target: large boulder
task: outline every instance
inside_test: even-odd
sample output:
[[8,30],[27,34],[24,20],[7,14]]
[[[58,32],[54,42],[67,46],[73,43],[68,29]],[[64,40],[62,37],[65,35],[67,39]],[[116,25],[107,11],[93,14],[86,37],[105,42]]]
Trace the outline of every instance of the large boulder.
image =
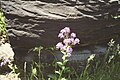
[[77,46],[76,49],[80,47],[81,46],[87,46],[93,44],[99,44],[107,42],[112,38],[114,38],[118,41],[120,41],[120,20],[113,18],[120,14],[120,4],[119,0],[30,0],[2,0],[1,3],[2,8],[6,18],[7,28],[8,33],[9,35],[10,41],[16,52],[22,53],[36,46],[40,45],[51,46],[55,45],[58,41],[59,40],[57,37],[59,30],[65,27],[70,27],[73,32],[77,33],[77,35],[81,40],[81,45]]

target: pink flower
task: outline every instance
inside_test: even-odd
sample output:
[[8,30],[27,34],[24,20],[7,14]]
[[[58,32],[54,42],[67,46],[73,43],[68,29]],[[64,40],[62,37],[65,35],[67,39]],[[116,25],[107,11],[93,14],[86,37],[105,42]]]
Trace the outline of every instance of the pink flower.
[[72,45],[74,42],[74,38],[67,38],[69,39],[65,39],[64,38],[63,43],[67,45]]
[[71,35],[70,36],[74,38],[76,37],[76,34],[75,33],[71,33]]
[[80,41],[77,37],[74,41],[74,45],[79,44]]
[[59,33],[58,37],[62,39],[62,38],[66,37],[62,34],[64,33]]
[[64,39],[63,42],[65,44],[71,44],[71,40],[69,39]]
[[67,53],[67,57],[70,57],[71,55],[71,53]]
[[57,49],[60,49],[61,52],[65,52],[68,58],[69,57],[70,57],[72,52],[73,52],[72,46],[78,44],[79,44],[80,41],[77,37],[76,39],[76,34],[75,33],[71,33],[70,35],[70,28],[69,27],[65,27],[65,28],[61,30],[58,36],[59,38],[63,39],[63,43],[61,42],[59,42],[56,46]]
[[74,38],[69,38],[72,44],[74,42]]
[[64,33],[66,33],[66,31],[67,30],[63,29],[59,32]]
[[67,46],[64,45],[61,49],[61,51],[66,51]]
[[71,54],[73,50],[69,45],[66,50],[66,53],[70,53]]
[[70,33],[70,28],[69,27],[65,27],[64,30],[67,32],[65,33]]
[[63,45],[62,42],[58,42],[60,43],[57,43],[56,48],[58,49],[62,49]]
[[70,28],[68,27],[66,27],[59,32],[63,33],[67,34],[65,33],[70,33]]

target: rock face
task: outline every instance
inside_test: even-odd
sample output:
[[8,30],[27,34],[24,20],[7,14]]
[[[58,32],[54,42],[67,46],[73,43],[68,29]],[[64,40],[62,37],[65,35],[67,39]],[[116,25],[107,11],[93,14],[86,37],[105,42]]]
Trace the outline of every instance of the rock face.
[[100,44],[106,42],[108,42],[111,38],[115,38],[119,43],[120,41],[120,21],[119,19],[115,19],[111,16],[115,16],[120,14],[120,1],[118,0],[2,0],[1,3],[4,13],[6,18],[7,28],[12,46],[14,47],[15,51],[20,52],[18,53],[24,52],[33,47],[39,45],[51,46],[56,44],[58,41],[57,35],[61,29],[67,26],[70,27],[73,32],[77,33],[77,35],[81,40],[81,45],[80,45],[75,48],[82,46],[86,46],[92,44]]

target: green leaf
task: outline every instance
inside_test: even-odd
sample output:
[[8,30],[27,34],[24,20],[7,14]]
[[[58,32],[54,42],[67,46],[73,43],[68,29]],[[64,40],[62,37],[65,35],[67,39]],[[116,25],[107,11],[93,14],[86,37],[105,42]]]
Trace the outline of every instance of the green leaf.
[[65,68],[65,66],[62,66],[62,70],[66,69]]
[[56,74],[60,74],[60,72],[59,71],[55,71]]
[[64,66],[68,61],[69,60],[64,60],[63,63]]
[[64,64],[61,62],[57,62],[58,65],[61,66]]
[[39,67],[38,63],[36,62],[34,62],[37,67]]
[[64,61],[66,57],[64,56],[62,58]]
[[50,78],[53,78],[51,79],[56,80],[57,76],[54,74],[50,74],[48,75],[49,79],[50,80]]
[[44,48],[41,46],[37,47],[36,47],[32,50],[38,52]]
[[32,74],[35,75],[37,74],[37,71],[35,67],[32,71]]
[[68,80],[64,78],[63,78],[60,80]]
[[70,72],[70,68],[68,67],[67,67],[63,70],[66,72]]
[[36,47],[32,50],[38,52],[40,50],[38,49],[40,48]]

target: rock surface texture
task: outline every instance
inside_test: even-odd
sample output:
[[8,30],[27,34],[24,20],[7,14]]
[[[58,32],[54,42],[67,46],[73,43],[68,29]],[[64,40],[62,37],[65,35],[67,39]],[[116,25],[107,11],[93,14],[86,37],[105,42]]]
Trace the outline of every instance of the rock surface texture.
[[120,1],[118,0],[2,0],[1,3],[2,8],[4,12],[6,18],[7,28],[12,46],[14,47],[15,51],[17,51],[20,53],[27,50],[32,48],[35,46],[40,45],[51,46],[55,45],[58,41],[58,40],[57,36],[60,30],[65,27],[70,27],[73,32],[77,33],[77,35],[81,40],[81,45],[77,46],[76,47],[86,46],[92,44],[100,44],[106,42],[107,42],[112,38],[116,39],[119,43],[120,41],[120,22],[119,18],[117,19],[113,18],[113,16],[115,16],[120,15]]

